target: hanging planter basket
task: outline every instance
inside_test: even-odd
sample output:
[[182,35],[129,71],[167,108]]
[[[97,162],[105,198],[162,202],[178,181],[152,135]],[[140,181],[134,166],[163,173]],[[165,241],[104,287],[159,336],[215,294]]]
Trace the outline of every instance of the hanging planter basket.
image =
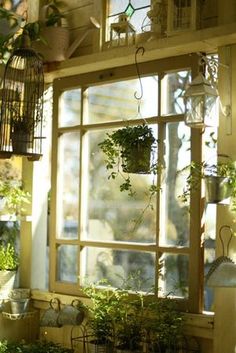
[[128,173],[145,174],[149,174],[151,169],[151,154],[152,142],[148,143],[148,141],[140,141],[137,143],[132,145],[130,149],[122,152],[122,154],[126,156],[122,159],[122,167],[124,172]]
[[218,203],[230,197],[232,193],[232,187],[229,181],[229,178],[225,177],[215,176],[207,176],[205,177],[206,195],[206,202],[209,203]]

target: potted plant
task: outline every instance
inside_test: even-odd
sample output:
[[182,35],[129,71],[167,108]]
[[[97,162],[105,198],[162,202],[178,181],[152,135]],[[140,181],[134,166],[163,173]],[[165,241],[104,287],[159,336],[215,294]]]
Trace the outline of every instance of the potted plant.
[[147,333],[147,338],[148,350],[154,353],[162,353],[177,352],[182,345],[183,337],[183,317],[182,313],[177,310],[176,303],[175,299],[168,297],[162,298],[154,298],[152,297],[148,304],[148,317],[145,323],[145,329]]
[[120,290],[120,296],[119,305],[117,308],[115,315],[115,327],[116,345],[116,349],[117,353],[137,352],[141,352],[143,349],[142,345],[143,345],[145,337],[144,324],[145,320],[145,310],[142,293],[131,294],[126,290]]
[[[122,174],[123,183],[120,186],[120,191],[128,190],[131,196],[133,193],[129,173],[146,174],[157,172],[157,163],[152,160],[152,153],[155,150],[157,141],[154,136],[151,128],[146,123],[134,126],[127,126],[111,133],[107,133],[107,137],[103,141],[99,143],[99,146],[106,157],[106,168],[110,173],[108,178],[114,179]],[[122,172],[128,173],[125,176]]]
[[108,353],[113,351],[114,341],[114,317],[119,300],[119,296],[117,291],[111,289],[108,284],[105,280],[101,280],[95,284],[89,284],[85,285],[82,289],[85,294],[89,297],[91,301],[91,305],[87,305],[88,316],[87,321],[87,332],[89,351],[94,352]]
[[196,188],[200,186],[201,180],[205,180],[206,192],[206,201],[209,203],[217,203],[231,196],[231,209],[236,212],[236,168],[235,163],[230,160],[226,162],[219,162],[216,164],[209,164],[205,162],[198,163],[192,162],[190,166],[188,166],[181,170],[181,173],[188,170],[188,174],[186,182],[186,187],[180,197],[184,203],[187,201],[190,195],[190,192],[196,190]]

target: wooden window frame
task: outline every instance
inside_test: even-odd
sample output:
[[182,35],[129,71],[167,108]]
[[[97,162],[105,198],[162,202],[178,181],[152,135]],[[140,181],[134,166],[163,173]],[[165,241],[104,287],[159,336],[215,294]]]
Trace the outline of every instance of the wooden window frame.
[[[121,122],[95,124],[79,125],[71,127],[58,127],[59,104],[59,100],[62,93],[66,90],[100,84],[137,77],[135,65],[126,66],[78,75],[55,80],[53,86],[53,118],[52,155],[52,167],[51,180],[52,184],[51,197],[50,236],[50,272],[49,281],[50,291],[63,293],[71,295],[82,295],[78,283],[75,284],[56,281],[56,275],[57,271],[56,266],[57,260],[56,251],[58,246],[62,244],[78,246],[78,265],[79,263],[79,255],[82,248],[88,245],[97,247],[102,246],[104,247],[104,243],[77,239],[70,240],[60,239],[56,237],[57,229],[57,170],[58,148],[58,137],[65,132],[74,131],[80,131],[81,136],[90,129],[122,126]],[[202,201],[200,186],[191,196],[190,201],[190,243],[189,248],[180,249],[176,247],[176,251],[172,248],[155,245],[145,245],[145,250],[158,251],[181,254],[188,253],[189,257],[189,298],[181,301],[181,308],[193,313],[200,313],[203,309],[203,246],[202,237],[204,233],[204,224],[202,224],[204,205]],[[161,77],[166,73],[179,70],[190,69],[193,77],[197,74],[198,55],[191,55],[181,56],[140,63],[140,71],[143,76],[148,75],[157,75]],[[202,134],[200,129],[191,130],[191,159],[199,163],[202,159]],[[185,120],[183,114],[167,116],[160,115],[145,119],[149,122],[157,122],[162,130],[162,125],[168,122],[176,122]],[[144,250],[144,245],[122,245],[122,249]],[[107,242],[105,247],[121,248],[119,242],[114,245]]]

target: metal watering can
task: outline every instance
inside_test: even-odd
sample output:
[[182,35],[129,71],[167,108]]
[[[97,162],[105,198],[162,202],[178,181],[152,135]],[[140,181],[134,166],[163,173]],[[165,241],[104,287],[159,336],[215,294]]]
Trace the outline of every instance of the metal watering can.
[[58,316],[58,324],[62,326],[66,325],[70,325],[77,326],[82,324],[83,320],[85,315],[83,306],[81,302],[75,298],[70,305],[65,305],[63,309],[60,312]]
[[63,326],[59,324],[58,321],[58,317],[60,310],[60,301],[58,298],[54,298],[50,300],[49,306],[50,306],[44,313],[40,321],[40,326],[51,327],[59,327]]
[[[90,17],[90,22],[82,35],[75,39],[71,45],[69,36],[70,32],[67,26],[62,24],[61,18],[59,22],[58,26],[46,26],[41,29],[41,34],[47,43],[47,45],[39,42],[34,45],[35,49],[39,51],[43,55],[46,62],[57,61],[62,61],[69,58],[79,46],[89,33],[94,29],[100,29],[100,24],[94,17]],[[42,23],[45,23],[49,13],[52,11],[56,14],[61,14],[60,13],[56,6],[52,4],[42,6],[39,18]]]

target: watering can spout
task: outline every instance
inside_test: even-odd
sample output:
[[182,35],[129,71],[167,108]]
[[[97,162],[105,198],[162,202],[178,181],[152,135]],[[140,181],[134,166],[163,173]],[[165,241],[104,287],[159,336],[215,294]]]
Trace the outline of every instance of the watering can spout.
[[85,32],[72,43],[69,47],[66,52],[65,58],[67,59],[71,57],[71,56],[74,52],[79,46],[91,31],[91,30],[96,29],[100,29],[100,24],[94,17],[90,17],[90,23],[87,28]]

